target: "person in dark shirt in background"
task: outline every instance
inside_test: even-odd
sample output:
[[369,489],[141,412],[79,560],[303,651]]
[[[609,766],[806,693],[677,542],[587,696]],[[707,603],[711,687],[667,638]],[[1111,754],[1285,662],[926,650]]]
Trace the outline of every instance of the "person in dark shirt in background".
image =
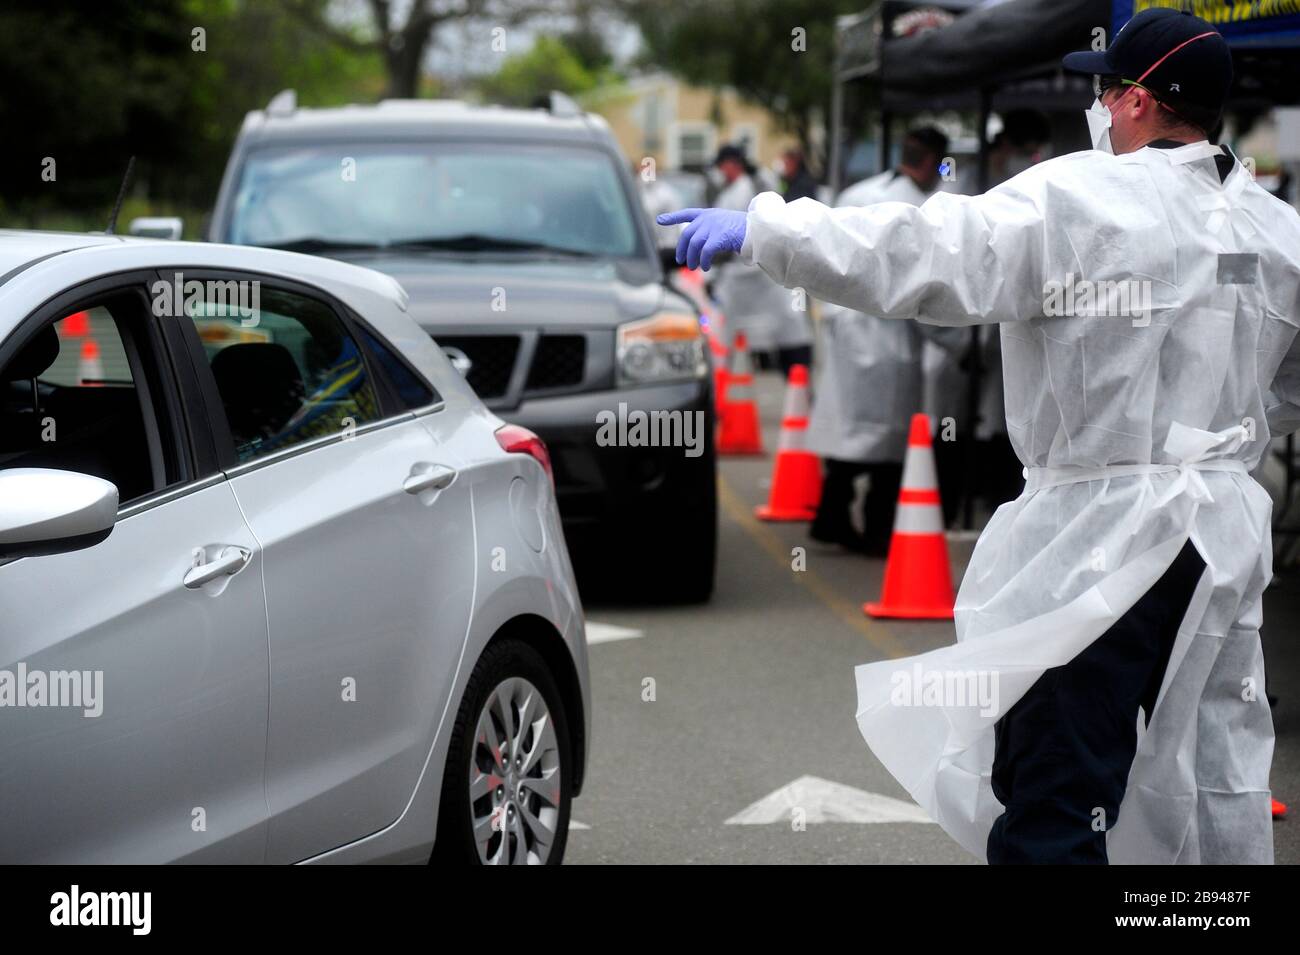
[[802,150],[797,147],[790,147],[785,150],[782,156],[783,167],[782,198],[787,202],[806,197],[817,198],[818,182],[808,168]]

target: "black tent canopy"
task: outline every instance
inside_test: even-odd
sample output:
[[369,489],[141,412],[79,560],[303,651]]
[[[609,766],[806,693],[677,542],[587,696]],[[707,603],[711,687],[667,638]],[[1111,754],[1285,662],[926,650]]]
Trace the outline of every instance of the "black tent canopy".
[[[879,77],[886,93],[947,97],[948,95],[1004,85],[1031,76],[1055,73],[1064,54],[1093,44],[1096,29],[1109,33],[1111,0],[1009,0],[991,5],[964,0],[943,0],[931,4],[877,0],[859,15],[842,19],[837,73],[844,77]],[[899,16],[926,7],[944,9],[957,15],[947,26],[892,37],[893,25]]]
[[[842,170],[845,85],[868,84],[885,128],[882,143],[882,165],[889,148],[888,124],[893,114],[922,111],[963,110],[981,113],[980,132],[990,110],[1030,106],[1050,113],[1087,107],[1089,79],[1064,73],[1059,64],[1064,53],[1092,46],[1099,30],[1109,32],[1111,0],[1012,0],[991,4],[970,0],[940,0],[926,4],[912,0],[874,0],[861,13],[840,18],[837,28],[836,82],[832,107],[831,186],[839,187]],[[898,18],[927,10],[945,11],[954,18],[946,25],[895,37]]]
[[[861,13],[838,18],[831,169],[833,183],[838,185],[845,87],[862,83],[873,87],[873,99],[887,121],[890,114],[932,110],[999,110],[1028,105],[1050,113],[1086,107],[1088,80],[1062,72],[1059,59],[1066,53],[1108,43],[1115,28],[1137,8],[1166,4],[1166,0],[1135,0],[1131,4],[1099,0],[868,0]],[[1296,16],[1263,12],[1248,23],[1229,0],[1203,0],[1203,13],[1222,28],[1234,51],[1235,78],[1230,108],[1245,114],[1300,101],[1300,84],[1295,83],[1296,49],[1300,36],[1292,24]],[[945,26],[907,30],[908,18],[925,18],[925,11],[938,11],[952,18]]]

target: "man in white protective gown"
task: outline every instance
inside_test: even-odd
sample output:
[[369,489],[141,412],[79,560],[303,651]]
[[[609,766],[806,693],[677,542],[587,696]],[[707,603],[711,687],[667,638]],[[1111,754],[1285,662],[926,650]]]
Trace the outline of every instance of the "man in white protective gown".
[[[887,320],[826,303],[822,308],[815,394],[807,432],[808,449],[823,459],[822,494],[808,532],[812,538],[884,558],[890,543],[912,415],[923,408],[922,347],[927,338],[958,351],[970,332]],[[836,198],[835,206],[862,206],[891,200],[919,206],[941,186],[940,167],[949,150],[948,138],[934,127],[915,127],[904,136],[899,166],[850,186]],[[851,525],[855,478],[865,474],[870,482],[861,504],[862,534]]]
[[1224,39],[1200,18],[1164,9],[1140,12],[1103,52],[1070,54],[1065,67],[1097,76],[1098,99],[1086,114],[1096,148],[1039,163],[979,197],[938,193],[918,208],[901,202],[835,210],[805,198],[787,205],[775,194],[758,195],[746,212],[685,210],[662,218],[689,224],[678,243],[678,258],[706,268],[717,251],[734,250],[780,283],[867,314],[951,326],[1001,322],[1008,432],[1026,472],[1027,488],[993,516],[973,552],[955,607],[958,644],[908,659],[873,663],[857,668],[858,724],[873,752],[928,813],[970,852],[991,862],[1271,863],[1270,770],[1273,742],[1259,637],[1262,593],[1271,576],[1270,497],[1250,476],[1273,437],[1300,428],[1300,216],[1258,186],[1232,154],[1206,140],[1218,122],[1231,80],[1231,56]]
[[[811,325],[806,311],[795,307],[793,296],[752,264],[733,259],[720,265],[714,289],[724,315],[728,344],[733,344],[737,333],[745,333],[751,353],[767,355],[775,351],[784,375],[792,363],[810,364]],[[724,209],[745,210],[756,195],[757,171],[751,166],[742,149],[731,144],[719,148],[715,163],[726,184],[715,199],[716,206]]]

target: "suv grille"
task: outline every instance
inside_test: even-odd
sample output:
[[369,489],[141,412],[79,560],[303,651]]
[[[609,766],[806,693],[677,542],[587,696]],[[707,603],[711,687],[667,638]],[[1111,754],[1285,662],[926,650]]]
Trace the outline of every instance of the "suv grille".
[[520,346],[520,337],[515,335],[451,336],[438,335],[435,340],[440,347],[460,349],[472,364],[466,377],[468,382],[478,396],[485,400],[503,397],[507,391]]
[[581,384],[584,378],[586,354],[586,337],[579,335],[544,335],[540,340],[535,351],[526,386],[527,390],[536,390],[575,386]]
[[[466,379],[479,398],[487,402],[508,398],[513,374],[524,342],[521,334],[502,333],[478,335],[434,335],[435,342],[446,352],[460,351],[470,361],[470,367]],[[537,339],[523,389],[524,394],[576,388],[584,383],[586,376],[587,338],[584,334],[542,334]]]

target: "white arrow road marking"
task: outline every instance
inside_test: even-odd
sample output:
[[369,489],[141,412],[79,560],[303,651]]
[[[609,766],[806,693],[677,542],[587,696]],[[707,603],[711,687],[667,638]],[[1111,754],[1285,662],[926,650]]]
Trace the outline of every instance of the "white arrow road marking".
[[587,824],[571,819],[569,825],[569,831],[584,830],[590,830],[591,826]]
[[644,635],[642,630],[601,623],[587,619],[586,624],[587,645],[639,638]]
[[859,789],[810,775],[805,775],[777,790],[726,820],[726,824],[741,825],[760,825],[790,822],[792,810],[801,809],[805,814],[805,821],[810,824],[843,822],[864,824],[887,823],[929,823],[933,822],[921,808],[912,803]]

